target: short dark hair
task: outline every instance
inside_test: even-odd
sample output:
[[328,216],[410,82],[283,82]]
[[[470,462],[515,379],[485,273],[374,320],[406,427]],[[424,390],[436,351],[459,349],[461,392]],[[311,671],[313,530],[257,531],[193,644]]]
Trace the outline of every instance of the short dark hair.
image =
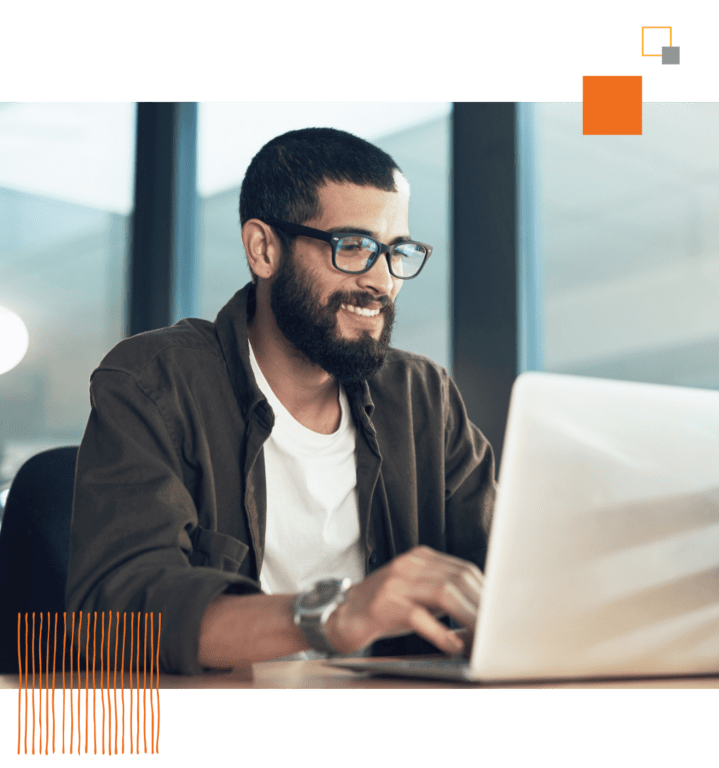
[[[327,182],[347,182],[388,191],[397,191],[394,174],[402,172],[390,155],[367,141],[347,132],[331,128],[308,128],[288,132],[273,139],[263,146],[250,163],[241,186],[239,205],[240,225],[253,218],[261,220],[272,218],[300,224],[317,216],[320,212],[318,189]],[[275,229],[285,252],[295,239]]]

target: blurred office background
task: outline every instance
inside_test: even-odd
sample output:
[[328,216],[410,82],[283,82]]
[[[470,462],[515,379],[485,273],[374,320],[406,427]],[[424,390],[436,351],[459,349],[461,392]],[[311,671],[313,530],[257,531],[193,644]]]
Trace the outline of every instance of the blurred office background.
[[[455,373],[472,416],[499,447],[509,385],[520,370],[532,369],[719,389],[719,145],[719,104],[644,104],[644,136],[582,136],[582,104],[499,105],[370,103],[192,104],[176,110],[170,139],[150,119],[151,140],[172,147],[174,196],[180,210],[169,246],[175,257],[158,268],[167,304],[166,323],[188,314],[212,320],[231,295],[249,280],[237,215],[239,186],[250,157],[270,138],[292,128],[320,125],[346,129],[376,143],[394,156],[411,183],[411,235],[435,247],[423,274],[400,293],[394,345],[427,355]],[[134,216],[136,173],[163,175],[141,159],[148,156],[146,104],[1,104],[0,109],[0,306],[23,319],[29,338],[27,353],[15,367],[0,375],[0,513],[11,479],[24,460],[48,447],[79,443],[89,412],[88,379],[110,346],[138,328],[140,268],[162,257],[152,246],[154,222]],[[150,312],[164,303],[151,292],[144,300]],[[6,334],[0,341],[0,355],[14,342]]]

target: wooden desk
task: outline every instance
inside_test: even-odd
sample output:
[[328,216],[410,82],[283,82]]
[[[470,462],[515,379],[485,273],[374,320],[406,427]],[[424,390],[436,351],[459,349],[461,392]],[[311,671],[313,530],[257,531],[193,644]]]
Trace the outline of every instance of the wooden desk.
[[[413,689],[465,689],[477,686],[472,684],[390,677],[375,677],[326,666],[322,661],[277,661],[257,663],[246,669],[239,669],[229,673],[216,673],[194,676],[160,675],[160,689],[166,689]],[[678,689],[719,688],[719,675],[714,676],[671,678],[648,680],[582,681],[479,685],[486,688],[570,688],[634,689],[641,688]],[[15,674],[0,675],[0,689],[17,689],[19,677]],[[126,672],[125,683],[128,688],[128,676]]]

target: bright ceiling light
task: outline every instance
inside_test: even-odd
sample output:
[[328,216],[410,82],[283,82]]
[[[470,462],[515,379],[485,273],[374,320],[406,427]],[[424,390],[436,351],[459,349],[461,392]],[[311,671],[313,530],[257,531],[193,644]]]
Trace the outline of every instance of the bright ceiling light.
[[0,307],[0,374],[7,372],[16,366],[23,358],[28,348],[29,336],[25,324],[19,316],[6,308]]

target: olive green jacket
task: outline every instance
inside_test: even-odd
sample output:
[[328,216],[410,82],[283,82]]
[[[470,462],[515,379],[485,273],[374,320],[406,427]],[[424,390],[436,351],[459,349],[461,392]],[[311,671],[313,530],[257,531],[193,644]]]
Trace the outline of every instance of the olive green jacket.
[[[161,612],[160,669],[185,673],[203,672],[196,659],[200,622],[208,602],[221,593],[260,593],[258,575],[262,564],[266,513],[266,482],[262,446],[272,430],[274,415],[250,371],[246,318],[254,312],[254,288],[249,284],[232,298],[213,322],[187,318],[173,326],[124,339],[111,350],[91,376],[91,413],[78,455],[67,587],[67,611]],[[460,394],[446,371],[422,356],[391,349],[381,370],[366,382],[346,388],[357,431],[356,464],[361,539],[368,574],[395,556],[421,543],[483,565],[495,492],[493,452],[485,438],[468,419]],[[375,653],[418,652],[419,645],[391,639],[375,645]]]

